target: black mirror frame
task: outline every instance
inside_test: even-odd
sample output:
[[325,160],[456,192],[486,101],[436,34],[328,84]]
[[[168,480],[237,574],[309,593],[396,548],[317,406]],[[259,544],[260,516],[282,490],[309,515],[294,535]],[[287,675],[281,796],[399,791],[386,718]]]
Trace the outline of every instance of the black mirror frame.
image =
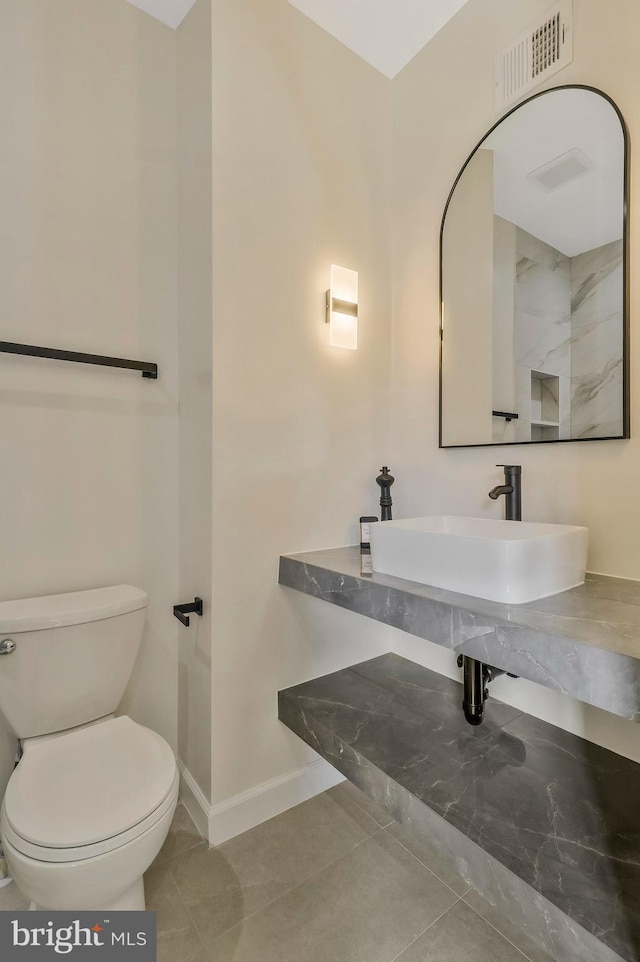
[[[628,128],[620,109],[611,97],[598,88],[582,84],[567,84],[542,90],[519,103],[498,119],[484,135],[468,156],[455,179],[445,205],[441,222],[439,240],[439,387],[439,449],[445,449],[564,443],[589,441],[620,440],[630,439],[630,353],[629,349],[630,335],[629,312],[629,223],[630,181],[630,145]],[[443,243],[445,222],[449,206],[458,183],[468,165],[478,150],[495,129],[515,112],[534,100],[554,92],[569,89],[581,89],[596,94],[604,99],[611,105],[619,119],[623,135],[624,152],[623,193],[623,434],[596,438],[573,438],[520,441],[502,441],[473,444],[443,444],[442,373],[443,320],[442,314],[443,294]]]

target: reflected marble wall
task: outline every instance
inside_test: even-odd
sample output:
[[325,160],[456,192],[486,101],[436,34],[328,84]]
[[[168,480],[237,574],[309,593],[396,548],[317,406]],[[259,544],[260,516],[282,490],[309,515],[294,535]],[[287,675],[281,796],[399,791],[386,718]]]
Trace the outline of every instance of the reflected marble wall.
[[569,258],[518,227],[517,235],[516,292],[516,337],[515,350],[516,364],[533,370],[550,374],[570,376],[571,370],[571,291]]
[[[516,409],[520,415],[515,429],[517,440],[555,438],[583,438],[614,436],[622,434],[623,368],[623,246],[620,240],[570,258],[518,227],[515,290],[515,327],[514,348],[516,375]],[[540,384],[543,397],[552,393],[557,400],[558,429],[536,426],[536,420],[545,420],[532,404],[532,371],[551,376]]]
[[571,258],[570,266],[572,327],[571,348],[571,438],[603,437],[622,434],[623,372],[622,354],[623,348],[623,247],[620,240]]
[[[516,426],[516,440],[570,437],[570,389],[572,340],[570,259],[559,251],[518,227],[516,233],[515,320],[514,350],[516,370],[516,406],[519,416]],[[556,428],[543,427],[535,422],[549,419],[542,416],[532,401],[532,384],[534,395],[536,390],[544,396],[553,395],[556,403],[553,420],[558,423]],[[536,379],[536,375],[549,375],[548,379]]]

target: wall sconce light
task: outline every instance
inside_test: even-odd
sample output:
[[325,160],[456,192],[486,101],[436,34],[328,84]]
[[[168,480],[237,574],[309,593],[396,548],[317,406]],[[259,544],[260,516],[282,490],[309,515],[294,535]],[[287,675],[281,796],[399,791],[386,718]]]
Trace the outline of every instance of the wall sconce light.
[[358,272],[335,265],[331,265],[331,287],[326,293],[326,321],[330,326],[330,346],[357,350],[358,294]]

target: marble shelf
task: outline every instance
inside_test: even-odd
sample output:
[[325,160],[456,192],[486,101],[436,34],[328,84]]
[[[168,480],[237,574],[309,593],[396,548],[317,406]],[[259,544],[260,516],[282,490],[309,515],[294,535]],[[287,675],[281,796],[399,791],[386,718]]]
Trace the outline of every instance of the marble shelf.
[[484,725],[475,729],[465,723],[461,710],[461,685],[391,653],[288,689],[279,693],[279,717],[284,724],[385,809],[429,854],[428,862],[456,891],[470,885],[479,901],[512,921],[515,930],[560,962],[637,962],[640,952],[640,765],[490,698]]
[[287,555],[280,557],[279,583],[474,658],[634,721],[640,721],[640,582],[589,574],[584,585],[548,598],[521,605],[506,605],[375,573],[369,576],[361,574],[359,549],[353,546]]

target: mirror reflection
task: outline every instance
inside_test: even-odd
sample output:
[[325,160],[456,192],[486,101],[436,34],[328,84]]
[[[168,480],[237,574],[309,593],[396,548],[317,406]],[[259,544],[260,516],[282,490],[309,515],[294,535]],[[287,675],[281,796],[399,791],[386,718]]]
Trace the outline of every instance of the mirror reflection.
[[459,174],[444,214],[441,239],[442,328],[441,365],[441,447],[627,437],[625,216],[626,166],[626,137],[619,111],[605,95],[589,88],[565,87],[543,92],[520,105],[485,137]]

